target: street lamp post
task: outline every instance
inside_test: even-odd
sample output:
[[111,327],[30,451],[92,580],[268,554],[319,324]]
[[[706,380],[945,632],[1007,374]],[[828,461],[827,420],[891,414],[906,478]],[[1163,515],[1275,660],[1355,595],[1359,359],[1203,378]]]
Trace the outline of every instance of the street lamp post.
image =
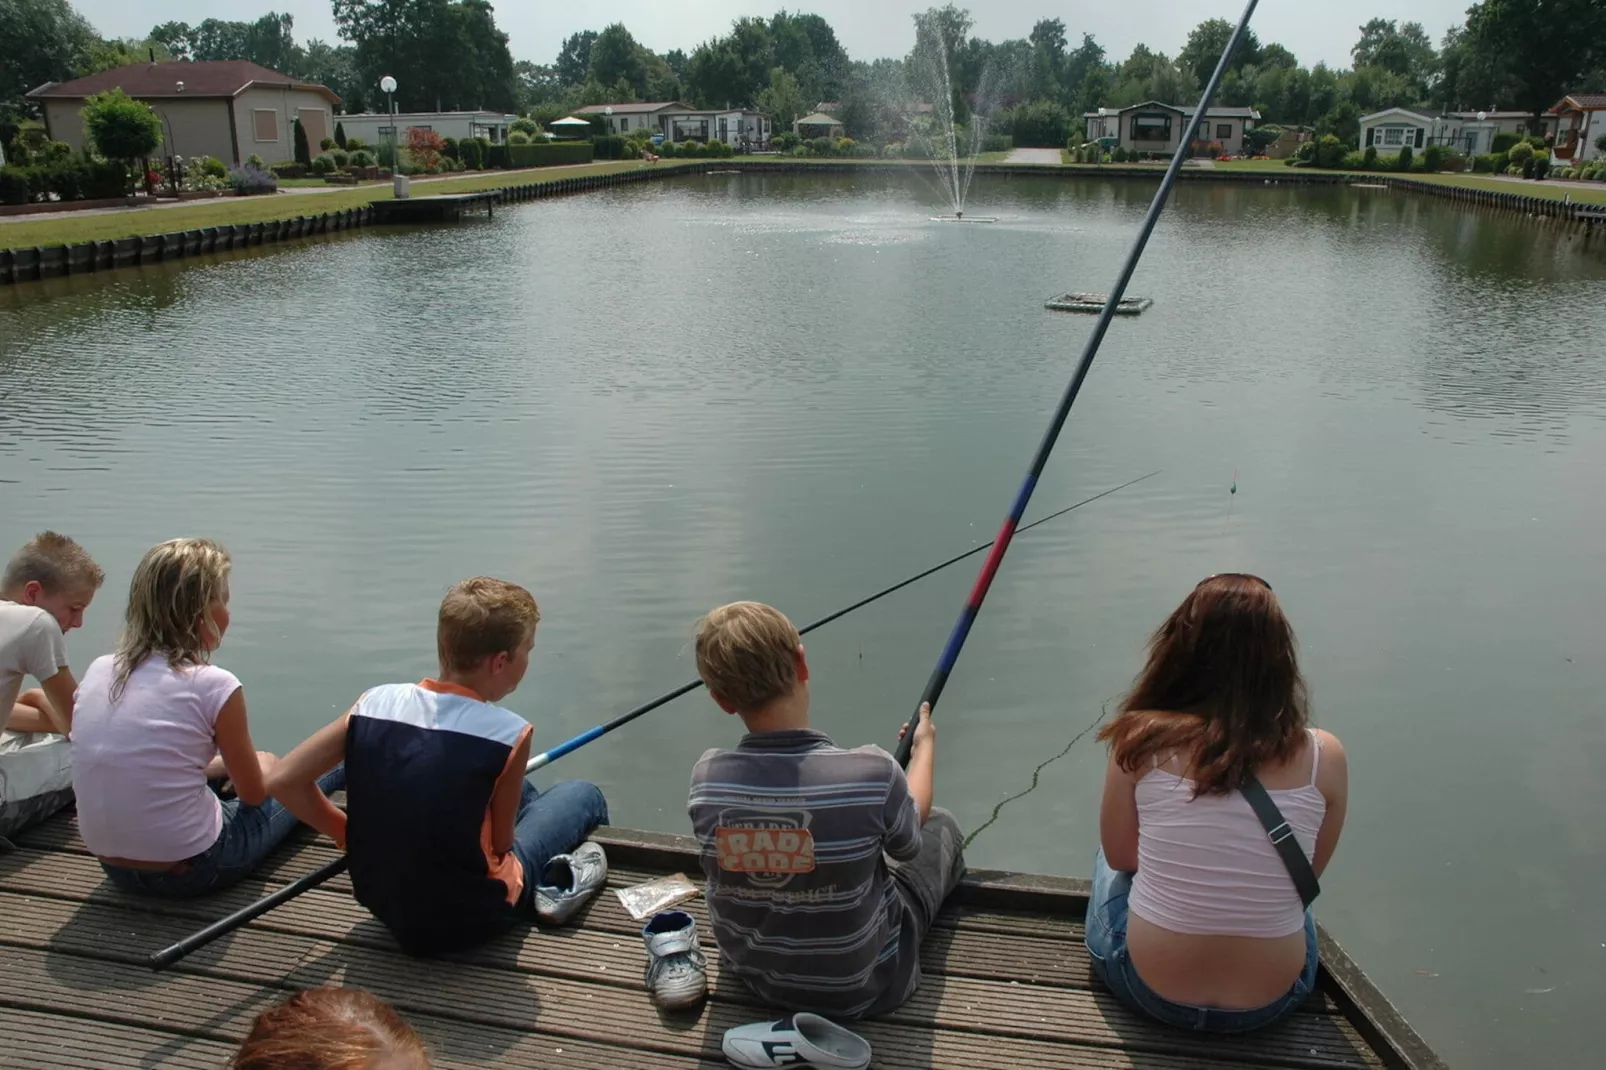
[[399,129],[394,94],[398,86],[396,79],[388,74],[381,78],[379,85],[382,91],[387,94],[388,108],[392,121],[391,125],[393,186],[394,195],[399,199],[408,196],[405,176],[400,173],[399,148]]

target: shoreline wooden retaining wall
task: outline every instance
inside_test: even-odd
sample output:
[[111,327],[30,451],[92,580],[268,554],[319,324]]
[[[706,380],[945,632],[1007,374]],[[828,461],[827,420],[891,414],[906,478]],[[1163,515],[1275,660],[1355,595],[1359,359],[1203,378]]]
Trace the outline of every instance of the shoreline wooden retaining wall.
[[[208,227],[138,237],[0,250],[0,284],[12,284],[158,262],[347,231],[375,224],[372,205],[266,222]],[[1606,207],[1502,191],[1464,188],[1386,174],[1291,170],[1287,173],[1199,168],[1181,172],[1184,181],[1262,185],[1334,186],[1366,183],[1514,213],[1543,222],[1556,222],[1592,235],[1597,227],[1606,228]],[[915,165],[901,162],[853,161],[810,163],[788,160],[762,161],[714,161],[680,164],[511,185],[490,190],[504,205],[560,197],[647,181],[718,171],[770,174],[873,172],[896,175]],[[976,167],[976,174],[1058,179],[1091,177],[1158,180],[1164,173],[1157,168],[1116,165],[1059,168],[1036,165],[983,164]]]

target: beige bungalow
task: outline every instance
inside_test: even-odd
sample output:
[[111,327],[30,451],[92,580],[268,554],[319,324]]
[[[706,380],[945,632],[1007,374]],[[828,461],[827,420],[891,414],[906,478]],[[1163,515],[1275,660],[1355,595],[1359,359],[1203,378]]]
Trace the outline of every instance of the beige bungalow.
[[581,108],[574,114],[593,120],[602,119],[610,133],[625,135],[645,129],[673,142],[718,140],[740,148],[753,148],[767,144],[771,135],[770,119],[755,110],[738,108],[701,109],[679,102],[597,104]]
[[244,60],[145,63],[119,67],[63,83],[47,83],[26,94],[41,105],[48,134],[80,151],[86,142],[81,113],[85,98],[116,88],[151,105],[162,119],[162,155],[211,156],[234,165],[255,154],[268,164],[294,160],[293,122],[299,117],[313,152],[324,138],[331,136],[340,98],[325,86],[308,83]]
[[1606,137],[1606,94],[1586,94],[1580,93],[1567,96],[1550,110],[1549,114],[1557,119],[1558,125],[1555,135],[1553,161],[1560,166],[1576,166],[1606,157],[1606,150],[1601,147],[1600,141]]
[[[1180,107],[1153,100],[1119,109],[1106,108],[1084,114],[1086,140],[1093,141],[1103,138],[1118,139],[1119,146],[1128,151],[1171,155],[1175,153],[1195,111],[1194,107]],[[1224,155],[1241,155],[1245,149],[1244,134],[1255,127],[1261,116],[1254,108],[1218,107],[1207,110],[1197,138],[1201,144],[1219,143]]]

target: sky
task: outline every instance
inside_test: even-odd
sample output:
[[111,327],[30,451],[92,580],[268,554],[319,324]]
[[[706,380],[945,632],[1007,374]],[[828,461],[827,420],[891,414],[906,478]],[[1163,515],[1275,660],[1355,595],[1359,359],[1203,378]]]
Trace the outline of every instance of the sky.
[[[930,0],[590,0],[577,4],[508,3],[497,6],[497,23],[509,36],[513,58],[551,63],[568,34],[622,21],[642,43],[659,52],[691,48],[726,31],[735,17],[771,14],[778,8],[818,13],[830,21],[851,57],[858,59],[903,55],[912,43],[911,13],[933,6]],[[1236,18],[1243,10],[1237,0],[1124,0],[1120,3],[1057,3],[1047,0],[955,0],[973,12],[976,34],[994,41],[1026,36],[1038,18],[1062,18],[1074,45],[1082,32],[1091,32],[1117,62],[1140,42],[1174,55],[1193,26],[1210,17]],[[1436,43],[1450,26],[1462,23],[1471,0],[1268,0],[1259,6],[1253,26],[1262,42],[1279,42],[1292,50],[1302,63],[1347,66],[1360,24],[1375,16],[1422,23]],[[156,0],[147,4],[130,4],[123,0],[74,0],[76,6],[104,36],[145,36],[153,25],[172,20],[196,23],[209,17],[252,20],[273,9],[293,14],[297,40],[336,38],[328,0]]]

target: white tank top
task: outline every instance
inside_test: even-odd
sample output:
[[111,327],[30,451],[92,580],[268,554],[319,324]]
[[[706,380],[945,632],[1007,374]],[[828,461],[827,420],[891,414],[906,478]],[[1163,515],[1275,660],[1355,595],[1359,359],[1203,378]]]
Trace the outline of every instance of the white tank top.
[[[1298,932],[1304,925],[1304,908],[1286,868],[1266,832],[1241,792],[1193,797],[1193,782],[1156,767],[1136,783],[1139,823],[1139,865],[1129,897],[1130,913],[1170,931],[1184,934],[1277,938]],[[1293,789],[1268,790],[1308,858],[1313,855],[1327,800],[1315,786],[1321,751],[1320,737],[1311,731],[1313,753],[1310,783]]]

